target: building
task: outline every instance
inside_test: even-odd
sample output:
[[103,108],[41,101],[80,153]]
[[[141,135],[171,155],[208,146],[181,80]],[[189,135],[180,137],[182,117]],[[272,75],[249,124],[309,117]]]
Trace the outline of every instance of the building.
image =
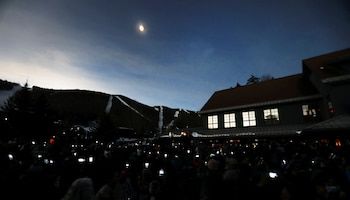
[[251,135],[260,136],[275,135],[289,135],[325,131],[350,131],[350,118],[348,114],[350,113],[350,49],[343,50],[303,60],[302,69],[302,73],[243,86],[235,86],[237,87],[217,91],[213,94],[199,112],[201,114],[203,122],[203,128],[200,132],[204,135],[234,135],[238,136]]

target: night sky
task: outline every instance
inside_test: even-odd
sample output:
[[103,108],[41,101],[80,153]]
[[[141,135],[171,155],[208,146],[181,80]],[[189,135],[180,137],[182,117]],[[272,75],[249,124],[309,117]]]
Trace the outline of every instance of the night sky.
[[[176,108],[199,110],[215,91],[235,86],[237,82],[244,84],[252,73],[258,76],[269,74],[277,78],[302,72],[301,60],[307,58],[350,47],[350,1],[346,0],[219,0],[206,1],[188,0],[171,1],[167,0],[112,1],[102,0],[91,1],[85,0],[38,1],[30,0],[21,1],[11,0],[7,1],[0,0],[0,79],[16,82],[23,84],[28,80],[30,86],[35,85],[48,88],[63,89],[85,89],[124,95],[148,105],[164,105]],[[142,33],[138,28],[141,23],[145,29]]]

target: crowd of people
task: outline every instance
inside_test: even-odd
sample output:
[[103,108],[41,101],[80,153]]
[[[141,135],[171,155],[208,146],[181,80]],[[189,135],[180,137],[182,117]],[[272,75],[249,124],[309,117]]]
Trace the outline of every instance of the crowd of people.
[[350,142],[349,138],[237,138],[218,138],[204,139],[187,137],[173,138],[156,138],[108,141],[93,136],[79,135],[73,131],[64,132],[48,138],[15,138],[0,142],[0,176],[2,196],[11,199],[51,199],[74,200],[78,199],[115,200],[147,200],[170,199],[178,200],[245,199],[315,199],[319,200],[328,199],[350,199],[350,192]]

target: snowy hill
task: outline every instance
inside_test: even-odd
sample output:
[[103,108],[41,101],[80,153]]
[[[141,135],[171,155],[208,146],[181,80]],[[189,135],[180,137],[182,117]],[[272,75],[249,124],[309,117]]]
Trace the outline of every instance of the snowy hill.
[[14,95],[17,91],[21,89],[21,86],[18,84],[13,83],[6,81],[0,80],[0,111],[4,105],[9,98]]
[[[179,129],[187,127],[198,127],[201,123],[199,116],[196,112],[179,109],[175,109],[164,106],[149,106],[122,95],[113,95],[99,92],[83,90],[57,90],[41,88],[34,86],[31,91],[34,98],[45,98],[49,109],[56,113],[56,118],[70,121],[71,123],[82,124],[87,124],[92,121],[105,120],[107,117],[113,127],[126,128],[135,130],[138,135],[148,135],[174,129]],[[6,92],[3,92],[3,96],[10,94],[10,91],[14,93],[16,88],[18,91],[17,85]]]

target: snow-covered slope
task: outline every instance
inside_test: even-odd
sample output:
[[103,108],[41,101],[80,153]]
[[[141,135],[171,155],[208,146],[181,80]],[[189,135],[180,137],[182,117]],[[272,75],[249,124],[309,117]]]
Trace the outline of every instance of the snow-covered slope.
[[15,86],[10,90],[0,90],[0,110],[2,110],[2,106],[4,106],[4,105],[9,98],[14,95],[17,91],[21,89],[21,86],[17,85],[19,86]]
[[141,116],[144,117],[144,115],[142,114],[137,110],[131,106],[118,96],[115,96],[119,101],[132,110]]

